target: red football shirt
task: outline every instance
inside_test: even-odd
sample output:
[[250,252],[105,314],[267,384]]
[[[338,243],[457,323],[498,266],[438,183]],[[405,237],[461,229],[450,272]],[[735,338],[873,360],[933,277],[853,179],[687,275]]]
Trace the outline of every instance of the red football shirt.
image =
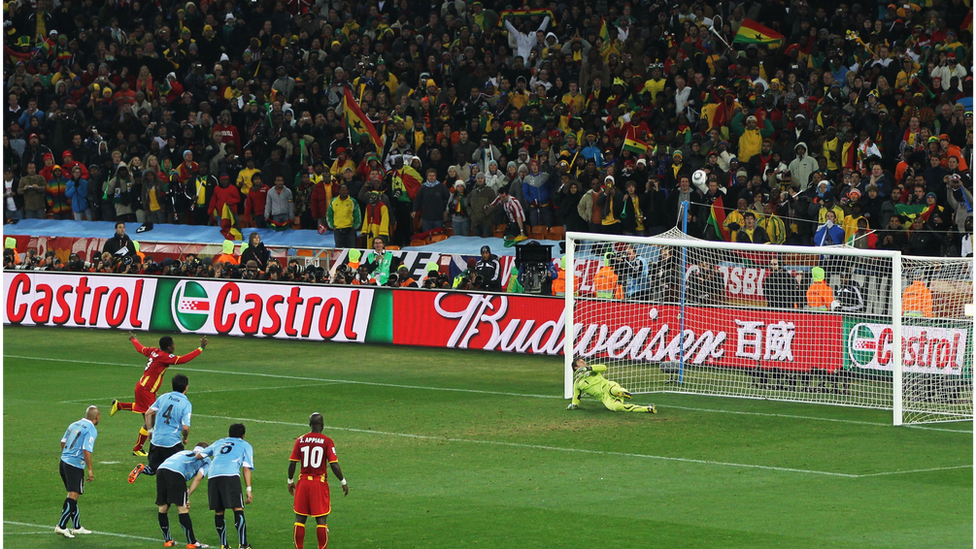
[[199,348],[185,355],[180,356],[167,353],[157,348],[142,346],[135,338],[131,341],[137,351],[149,358],[143,375],[139,380],[138,385],[155,394],[161,383],[166,370],[170,365],[186,363],[200,355],[201,351]]
[[300,462],[300,475],[326,475],[329,463],[334,463],[338,461],[332,439],[321,433],[307,433],[297,439],[290,457],[291,461]]

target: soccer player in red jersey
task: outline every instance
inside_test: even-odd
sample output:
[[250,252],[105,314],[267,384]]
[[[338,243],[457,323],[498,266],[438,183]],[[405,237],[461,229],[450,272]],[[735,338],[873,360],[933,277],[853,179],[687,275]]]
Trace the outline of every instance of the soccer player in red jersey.
[[[113,399],[110,415],[114,416],[120,409],[145,415],[156,399],[156,393],[162,383],[165,372],[169,366],[177,364],[184,364],[199,356],[209,343],[205,335],[200,340],[200,347],[183,356],[174,355],[175,345],[172,337],[164,336],[159,339],[159,348],[147,347],[141,345],[133,333],[129,331],[129,338],[136,350],[149,359],[142,376],[135,386],[135,402],[121,402]],[[149,454],[142,449],[149,436],[149,432],[142,425],[136,444],[133,449],[132,454],[139,457],[145,457]]]
[[[326,549],[328,541],[328,530],[326,519],[331,510],[329,486],[327,480],[327,465],[341,482],[344,495],[348,495],[348,486],[339,466],[332,439],[322,433],[324,426],[323,416],[316,412],[309,417],[311,432],[301,436],[296,441],[290,459],[288,474],[288,490],[294,497],[294,510],[296,514],[296,521],[294,525],[294,539],[296,549],[303,549],[304,544],[306,519],[310,516],[316,518],[318,549]],[[293,479],[296,467],[300,462],[301,466],[297,485]]]

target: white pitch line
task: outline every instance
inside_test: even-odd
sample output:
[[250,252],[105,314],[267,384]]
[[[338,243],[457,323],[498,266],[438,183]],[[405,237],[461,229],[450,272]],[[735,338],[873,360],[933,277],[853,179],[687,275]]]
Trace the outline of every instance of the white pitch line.
[[49,529],[44,531],[24,532],[15,532],[3,531],[3,535],[48,535],[52,533]]
[[[325,429],[340,431],[436,441],[481,444],[529,449],[554,451],[622,457],[628,457],[728,467],[776,471],[848,478],[859,478],[861,475],[842,473],[750,464],[745,464],[643,454],[559,447],[554,446],[494,441],[392,432],[330,426]],[[308,424],[254,419],[207,415],[196,415],[200,417],[237,421],[306,427]]]
[[[298,388],[327,386],[336,384],[332,382],[308,384],[271,387],[259,387],[205,390],[195,391],[189,391],[190,396],[195,395],[211,393],[231,392],[242,391],[253,391],[276,390]],[[94,402],[101,401],[110,401],[114,399],[125,398],[127,397],[101,397],[85,399],[80,399],[60,401],[61,404],[74,403]]]
[[902,425],[905,427],[912,429],[918,429],[923,430],[944,432],[957,433],[962,433],[973,434],[973,430],[951,429],[944,428],[932,427],[921,425]]
[[[317,378],[302,376],[294,376],[253,372],[240,372],[195,368],[187,368],[180,366],[179,371],[259,377],[305,381],[310,381],[373,386],[396,388],[468,393],[533,398],[556,399],[563,399],[557,395],[547,395],[479,390],[471,389],[422,386],[395,384],[350,380],[323,378]],[[12,355],[2,355],[6,358],[71,363],[102,365],[136,367],[144,369],[144,366],[94,361],[86,361]]]
[[118,461],[100,461],[97,463],[104,465],[112,465],[122,463]]
[[[560,395],[529,394],[525,393],[502,392],[468,389],[393,384],[361,381],[261,373],[255,372],[237,372],[196,368],[180,368],[184,371],[243,376],[252,376],[269,378],[324,382],[339,384],[354,384],[397,388],[469,393],[519,397],[564,400]],[[820,417],[745,411],[737,411],[722,409],[713,409],[668,405],[667,408],[712,413],[751,415],[762,417],[778,417],[801,420],[818,421],[881,427],[892,427],[891,423],[871,422]],[[6,358],[56,362],[133,367],[143,368],[143,366],[105,362],[21,356],[17,355],[2,355]],[[959,430],[920,426],[909,426],[915,429],[971,434],[973,430]],[[73,403],[90,401],[80,399],[73,401],[62,401],[62,403]]]
[[[92,535],[100,535],[123,538],[157,542],[160,538],[154,538],[109,532],[92,530]],[[4,524],[42,528],[48,527],[48,525],[10,521],[5,520]],[[54,533],[52,526],[49,532],[53,535]],[[8,532],[4,532],[5,536]]]
[[860,475],[861,478],[870,477],[884,476],[908,474],[940,471],[964,469],[969,468],[973,468],[973,464],[965,465],[931,468],[901,471],[896,471],[873,473]]

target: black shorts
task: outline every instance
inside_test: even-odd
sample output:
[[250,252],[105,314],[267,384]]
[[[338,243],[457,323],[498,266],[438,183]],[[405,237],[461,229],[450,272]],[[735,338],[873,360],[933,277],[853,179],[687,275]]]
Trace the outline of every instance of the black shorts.
[[70,465],[63,461],[60,461],[59,471],[67,492],[76,492],[80,494],[84,493],[85,471],[83,468],[78,468]]
[[226,509],[243,508],[244,502],[241,484],[241,480],[239,476],[222,476],[208,479],[208,493],[210,510],[215,511],[222,511]]
[[166,469],[157,470],[156,477],[156,486],[157,492],[156,501],[156,505],[175,505],[185,507],[188,498],[187,487],[187,483],[182,474]]
[[182,442],[169,447],[160,447],[151,445],[148,454],[148,474],[155,474],[161,464],[168,458],[175,454],[184,450]]

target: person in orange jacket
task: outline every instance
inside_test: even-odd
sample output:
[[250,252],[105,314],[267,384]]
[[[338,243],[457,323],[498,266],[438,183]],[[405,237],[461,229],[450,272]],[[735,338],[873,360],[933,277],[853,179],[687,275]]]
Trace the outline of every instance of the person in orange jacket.
[[552,285],[552,291],[554,296],[564,296],[565,292],[566,276],[566,259],[564,255],[560,260],[556,279],[553,280]]
[[903,291],[902,300],[902,308],[904,316],[931,318],[933,315],[932,298],[932,294],[922,277],[920,272],[915,272],[912,277],[913,283]]
[[228,240],[224,240],[222,247],[222,253],[215,256],[213,259],[213,264],[222,263],[234,265],[239,265],[240,262],[238,257],[234,253],[235,245],[233,241]]
[[608,252],[604,257],[604,263],[594,276],[593,283],[597,298],[613,299],[624,300],[624,293],[622,288],[618,282],[618,277],[611,266],[612,252]]
[[812,310],[818,310],[825,311],[830,310],[834,301],[834,296],[832,290],[825,280],[825,272],[823,268],[817,267],[812,268],[812,276],[813,282],[806,292],[808,307]]

